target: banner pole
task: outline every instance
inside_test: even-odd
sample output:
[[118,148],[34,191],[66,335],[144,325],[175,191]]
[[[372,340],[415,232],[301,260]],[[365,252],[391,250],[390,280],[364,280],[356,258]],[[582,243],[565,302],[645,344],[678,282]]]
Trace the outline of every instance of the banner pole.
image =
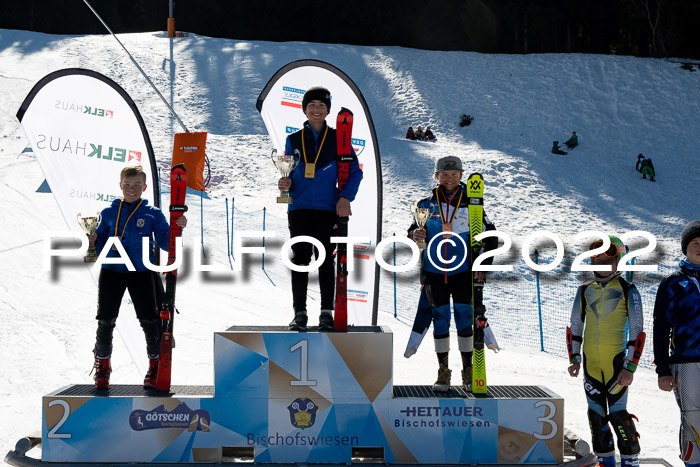
[[126,48],[96,11],[87,0],[83,0],[97,18],[120,45],[143,76],[168,108],[172,116],[175,117],[178,122],[185,132],[189,133],[189,131],[182,121],[154,84]]

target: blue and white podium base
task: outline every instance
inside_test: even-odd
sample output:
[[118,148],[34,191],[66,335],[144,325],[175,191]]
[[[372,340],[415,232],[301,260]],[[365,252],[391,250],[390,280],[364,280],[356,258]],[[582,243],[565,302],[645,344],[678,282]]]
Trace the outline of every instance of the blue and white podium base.
[[394,386],[392,381],[393,335],[386,327],[353,327],[346,333],[291,332],[282,327],[234,327],[214,335],[214,387],[173,387],[169,395],[135,386],[114,386],[107,391],[84,385],[69,386],[43,397],[42,456],[43,462],[134,463],[194,463],[245,460],[260,463],[348,463],[371,460],[392,464],[452,464],[475,463],[506,464],[555,464],[563,462],[563,399],[540,386],[498,386],[490,388],[486,397],[476,397],[458,388],[446,393],[433,393],[429,386]]

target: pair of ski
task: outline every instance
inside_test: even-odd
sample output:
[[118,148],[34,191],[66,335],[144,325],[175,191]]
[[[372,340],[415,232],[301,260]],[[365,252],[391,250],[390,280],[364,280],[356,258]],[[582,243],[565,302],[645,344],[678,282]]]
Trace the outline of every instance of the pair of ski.
[[[484,333],[486,325],[485,308],[483,301],[483,282],[478,282],[472,279],[472,298],[474,339],[473,354],[472,393],[485,395],[487,391],[484,344]],[[476,236],[483,232],[483,200],[484,184],[483,177],[478,173],[473,173],[466,182],[467,189],[469,221],[471,239],[470,244],[472,261],[477,257],[481,248],[481,242],[475,240]],[[417,312],[404,356],[408,358],[415,354],[429,328],[432,321],[431,309],[425,291],[421,289]]]
[[[338,191],[341,194],[349,179],[350,165],[357,157],[353,154],[351,142],[352,138],[353,114],[349,109],[342,107],[338,114],[336,123],[337,151]],[[347,332],[347,281],[348,271],[347,267],[348,257],[347,243],[339,243],[337,247],[336,268],[335,308],[334,331]],[[340,217],[338,221],[338,237],[348,237],[348,217]]]
[[[169,392],[171,385],[171,373],[172,351],[174,346],[173,331],[174,316],[176,312],[175,303],[175,298],[177,275],[177,269],[165,273],[165,291],[160,296],[159,308],[161,323],[161,338],[159,364],[155,389],[160,392]],[[168,265],[173,264],[176,258],[176,239],[181,236],[182,228],[177,225],[177,221],[188,209],[185,202],[187,183],[187,174],[184,164],[179,164],[171,168],[170,183],[171,188],[169,241],[168,248]],[[159,285],[162,290],[162,284]]]

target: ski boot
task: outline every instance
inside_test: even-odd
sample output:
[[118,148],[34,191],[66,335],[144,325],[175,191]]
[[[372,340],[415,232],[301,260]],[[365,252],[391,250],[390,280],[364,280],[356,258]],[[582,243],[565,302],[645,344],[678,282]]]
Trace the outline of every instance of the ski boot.
[[462,386],[465,391],[471,392],[472,390],[472,367],[465,367],[462,371]]
[[597,466],[604,467],[616,467],[616,460],[614,451],[610,453],[600,454],[596,453],[598,463]]
[[152,359],[149,355],[149,367],[147,372],[145,376],[143,385],[144,389],[154,389],[156,386],[157,376],[159,365],[159,360],[157,357]]
[[450,390],[451,370],[445,367],[440,367],[438,371],[438,377],[435,383],[433,384],[432,389],[435,392],[447,392]]
[[330,331],[334,330],[334,320],[332,314],[324,312],[321,312],[319,319],[319,331]]
[[306,312],[307,311],[296,311],[295,314],[294,319],[290,322],[289,327],[290,330],[294,331],[307,332],[307,327],[308,318]]
[[95,360],[93,370],[95,373],[94,377],[95,385],[97,389],[105,389],[109,388],[109,380],[111,372],[112,371],[109,357],[101,357],[95,356]]

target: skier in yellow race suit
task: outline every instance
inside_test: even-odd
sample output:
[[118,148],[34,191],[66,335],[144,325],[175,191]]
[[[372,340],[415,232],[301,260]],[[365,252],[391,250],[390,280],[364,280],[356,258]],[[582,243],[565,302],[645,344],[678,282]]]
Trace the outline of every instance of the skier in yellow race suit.
[[[631,383],[644,346],[643,318],[641,297],[635,286],[623,279],[617,269],[618,260],[626,253],[626,246],[616,237],[610,236],[610,248],[603,253],[592,257],[592,264],[610,266],[610,271],[594,272],[594,279],[586,282],[578,288],[571,315],[571,324],[567,331],[567,342],[571,366],[567,369],[572,377],[578,376],[582,361],[584,369],[584,385],[589,409],[588,414],[594,450],[598,458],[598,462],[605,467],[616,467],[616,461],[611,426],[617,437],[622,467],[637,466],[640,447],[633,416],[627,412],[627,388]],[[590,244],[590,250],[602,247],[603,241],[597,241]],[[629,325],[629,339],[625,338],[628,321]]]

